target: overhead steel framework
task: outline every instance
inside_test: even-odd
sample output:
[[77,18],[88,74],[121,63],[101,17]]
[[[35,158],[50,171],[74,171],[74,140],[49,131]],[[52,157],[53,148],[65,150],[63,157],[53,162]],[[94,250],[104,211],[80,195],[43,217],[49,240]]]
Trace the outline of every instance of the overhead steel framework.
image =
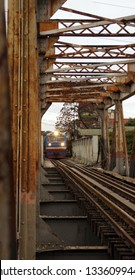
[[[41,110],[43,113],[46,109],[46,105],[52,102],[90,102],[95,106],[102,119],[102,167],[109,169],[114,169],[124,175],[125,169],[128,176],[129,172],[125,133],[123,123],[122,101],[135,94],[135,86],[134,82],[135,76],[135,45],[132,39],[135,35],[135,17],[134,15],[117,18],[107,18],[78,10],[67,8],[69,7],[60,7],[59,9],[64,12],[64,18],[51,18],[45,17],[45,10],[44,1],[39,1],[38,18],[38,45],[39,61],[40,83]],[[114,146],[111,153],[109,146],[107,123],[108,122],[106,110],[114,104],[116,114],[115,118],[118,125],[114,125]],[[114,39],[123,38],[120,45],[116,44],[112,44],[110,38]],[[97,43],[99,38],[106,38],[106,44]],[[126,37],[133,42],[125,45],[124,40]],[[91,43],[89,45],[87,41],[91,42],[90,38],[94,39],[96,44]]]
[[[102,123],[102,151],[101,155],[102,163],[102,167],[116,171],[122,174],[129,175],[128,160],[123,120],[122,101],[135,93],[135,46],[134,42],[128,45],[123,43],[119,45],[111,44],[108,39],[104,45],[97,43],[97,38],[118,38],[129,37],[132,42],[135,35],[135,16],[129,16],[121,18],[110,19],[77,10],[70,9],[61,5],[69,3],[65,0],[9,0],[8,29],[8,51],[9,73],[10,105],[9,107],[8,75],[2,73],[7,73],[7,65],[2,62],[6,60],[5,49],[6,35],[3,16],[4,11],[3,6],[4,0],[0,4],[1,25],[0,66],[2,71],[0,71],[0,77],[2,81],[2,97],[1,112],[9,112],[7,108],[11,107],[11,117],[3,114],[4,120],[0,126],[2,135],[7,135],[11,127],[12,141],[12,147],[10,143],[10,133],[5,146],[1,143],[2,154],[6,164],[1,171],[1,181],[6,188],[2,190],[1,210],[8,203],[8,211],[4,213],[2,224],[5,235],[0,235],[0,241],[3,245],[1,252],[1,258],[5,258],[34,259],[36,250],[36,200],[40,183],[40,133],[41,117],[46,111],[52,102],[91,102],[96,108],[101,117]],[[110,153],[108,133],[108,115],[107,110],[111,105],[115,105],[115,117],[114,134],[112,151]],[[65,19],[59,18],[56,19],[53,17],[58,8],[66,14]],[[14,209],[12,204],[16,198],[16,210],[10,216],[10,222],[5,224],[5,216],[9,220],[8,214]],[[13,172],[6,155],[12,151]],[[133,145],[132,161],[133,167],[135,162],[134,155],[134,147]],[[37,214],[37,228],[40,228],[41,224]],[[14,226],[11,236],[9,230],[9,225]],[[88,43],[88,38],[94,39],[96,43]],[[13,174],[13,181],[8,179],[10,173]],[[7,173],[2,172],[7,165]],[[132,171],[133,177],[135,172],[132,167]],[[16,219],[13,217],[16,211]],[[12,189],[12,194],[8,191]]]
[[[121,99],[126,98],[135,92],[127,85],[134,82],[134,74],[135,44],[112,45],[108,39],[108,45],[90,45],[83,43],[82,37],[87,37],[88,38],[92,37],[96,38],[103,37],[107,39],[111,37],[131,37],[135,36],[135,16],[129,16],[122,18],[111,19],[63,7],[59,8],[67,14],[67,18],[63,19],[45,19],[43,15],[43,6],[42,9],[42,13],[39,13],[38,20],[39,27],[38,32],[38,46],[40,61],[40,77],[41,99],[42,110],[47,102],[63,101],[70,102],[90,101],[96,103],[102,103],[107,98],[111,98],[113,104],[113,93],[119,93]],[[78,19],[73,19],[75,14]],[[75,41],[81,43],[74,43],[76,38],[78,39]],[[70,20],[68,15],[70,12]],[[72,37],[73,39],[73,43],[71,43]],[[67,41],[69,37],[70,42]]]

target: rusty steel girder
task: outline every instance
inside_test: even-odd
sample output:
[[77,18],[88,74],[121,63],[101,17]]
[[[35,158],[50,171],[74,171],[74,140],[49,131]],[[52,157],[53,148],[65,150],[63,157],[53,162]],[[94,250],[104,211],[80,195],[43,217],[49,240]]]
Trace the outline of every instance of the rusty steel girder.
[[[100,45],[85,44],[81,43],[81,37],[85,36],[88,37],[103,37],[108,38],[111,36],[115,37],[119,36],[130,37],[134,36],[134,16],[130,16],[113,19],[103,17],[65,7],[60,7],[60,10],[64,11],[66,15],[64,19],[60,18],[54,19],[47,18],[43,21],[39,21],[39,34],[38,38],[39,44],[39,57],[42,57],[42,67],[40,68],[41,82],[41,92],[44,84],[45,91],[43,96],[48,98],[48,93],[46,84],[52,84],[52,89],[54,85],[54,95],[55,93],[55,83],[60,84],[63,82],[63,86],[68,80],[70,84],[75,79],[82,84],[82,80],[86,79],[86,82],[96,83],[102,86],[103,84],[107,94],[109,84],[115,85],[119,84],[123,85],[128,76],[128,82],[133,83],[135,79],[134,76],[134,72],[130,68],[130,64],[134,63],[135,51],[135,47],[134,43],[126,45],[115,45],[109,44]],[[50,40],[58,37],[54,44],[47,49],[45,45],[46,40]],[[72,36],[77,37],[79,44],[78,43],[71,42]],[[50,60],[50,67],[44,67],[46,64],[46,60],[48,65]],[[65,37],[65,39],[59,39],[59,35]],[[74,15],[78,15],[78,19],[74,19]],[[70,43],[66,38],[66,37],[70,37]],[[53,96],[51,90],[50,101]],[[70,97],[67,90],[67,94],[69,98],[70,103]],[[74,85],[72,88],[74,94]],[[110,61],[106,61],[109,57]],[[68,17],[69,12],[70,13],[70,17]],[[71,20],[71,13],[73,15]],[[87,16],[86,20],[83,18]],[[118,59],[122,59],[119,62]]]
[[9,89],[8,69],[7,56],[7,52],[6,29],[4,11],[4,1],[0,1],[0,83],[1,87],[0,96],[1,94],[0,103],[0,214],[0,259],[16,259],[16,231],[15,208],[15,196],[13,178],[12,153],[11,130],[10,124],[11,120]]
[[17,230],[18,252],[18,259],[35,259],[36,243],[36,198],[37,178],[38,174],[37,163],[38,138],[39,112],[38,104],[39,100],[38,93],[37,58],[37,44],[36,39],[37,35],[36,26],[36,3],[32,0],[10,0],[9,5],[8,40],[9,48],[9,64],[10,90],[12,114],[12,122],[13,164],[14,176],[16,195],[16,212]]
[[40,23],[42,22],[43,23],[50,19],[54,14],[66,1],[67,0],[38,0],[37,3],[37,22]]
[[[48,50],[45,55],[45,58],[57,58],[61,59],[63,58],[86,59],[90,59],[92,58],[97,59],[101,59],[101,58],[105,59],[112,58],[110,59],[123,58],[134,58],[135,56],[135,44],[122,45],[112,46],[104,46],[104,48],[100,47],[102,46],[90,45],[89,46],[87,45],[83,46],[75,44],[71,44],[59,41],[58,42],[55,46],[57,52],[58,53],[54,55],[51,53],[51,49]],[[42,47],[40,51],[42,52]]]
[[[51,103],[44,102],[43,97],[41,100],[39,95],[40,87],[38,76],[38,67],[40,68],[42,64],[42,56],[38,60],[38,50],[39,42],[37,38],[38,32],[38,21],[43,22],[52,16],[59,7],[65,2],[64,0],[58,1],[46,1],[42,0],[37,2],[32,0],[11,0],[9,3],[8,28],[8,50],[9,70],[11,109],[12,146],[13,148],[13,175],[15,184],[16,204],[16,224],[18,259],[34,259],[36,250],[36,195],[38,196],[37,190],[40,183],[40,176],[39,172],[40,168],[40,155],[41,107],[42,109],[42,115]],[[57,40],[57,38],[53,38],[45,40],[45,49],[52,48],[54,44]],[[53,61],[46,61],[45,70],[52,65]],[[57,26],[55,22],[55,29]]]
[[[125,143],[124,128],[122,125],[123,118],[121,101],[122,97],[121,93],[125,92],[125,86],[129,90],[126,96],[134,94],[134,88],[132,89],[135,79],[134,63],[135,51],[135,44],[115,46],[109,45],[91,45],[68,43],[66,37],[76,37],[80,39],[84,37],[126,37],[132,38],[135,34],[135,17],[131,16],[122,18],[110,19],[94,15],[63,7],[60,6],[67,1],[63,0],[42,0],[38,1],[28,0],[9,0],[9,21],[8,25],[9,67],[11,110],[13,161],[13,173],[15,182],[16,202],[17,207],[16,212],[18,247],[18,258],[25,259],[34,259],[36,247],[36,195],[37,181],[39,185],[39,162],[40,154],[39,150],[40,126],[40,118],[52,102],[93,102],[97,107],[103,105],[102,118],[102,133],[104,148],[108,154],[108,158],[105,163],[105,154],[102,158],[105,167],[110,164],[107,129],[107,111],[105,111],[107,105],[106,100],[112,101],[112,104],[116,104],[115,140],[116,144],[114,148],[112,157],[114,160],[113,167],[117,167],[118,172],[123,172],[123,168],[122,164],[123,159],[126,166],[126,171],[128,175],[127,157]],[[79,20],[63,19],[51,20],[51,18],[59,8],[67,13],[72,13],[74,19],[74,14],[78,15]],[[112,96],[115,92],[118,96],[118,101]],[[65,40],[59,40],[59,36],[65,37]],[[116,27],[117,31],[111,31],[112,27]],[[123,144],[123,150],[119,142],[120,139]],[[108,57],[110,62],[105,61]],[[118,121],[122,128],[117,125]],[[81,59],[81,61],[77,62],[77,59]],[[7,77],[3,77],[7,82]],[[84,18],[80,19],[81,14]],[[86,15],[88,19],[84,19]]]
[[[103,144],[102,159],[102,166],[108,169],[110,165],[110,153],[108,144],[107,125],[107,108],[114,104],[116,108],[116,117],[114,130],[115,132],[114,140],[115,146],[112,153],[111,165],[111,169],[116,168],[118,172],[124,172],[123,168],[128,172],[127,153],[124,128],[122,124],[123,120],[121,101],[134,94],[135,72],[135,45],[132,40],[135,35],[135,16],[127,16],[119,18],[106,18],[101,16],[95,15],[66,7],[60,7],[60,10],[65,12],[64,18],[57,17],[52,19],[47,16],[45,20],[38,21],[39,32],[38,36],[39,46],[39,57],[42,57],[42,64],[40,68],[40,93],[43,105],[49,102],[91,102],[95,104],[100,112],[102,123],[102,140]],[[131,39],[131,43],[126,45],[123,43],[120,45],[114,43],[113,46],[109,40],[115,37],[127,37]],[[102,44],[86,44],[84,37],[89,38],[101,38],[108,39],[108,43]],[[51,41],[52,38],[55,43],[47,49],[46,46],[46,40]],[[117,95],[119,101],[114,100],[114,95]],[[121,125],[121,129],[118,125],[118,120]],[[121,140],[122,146],[118,145]],[[125,166],[121,164],[124,162]]]
[[111,158],[111,160],[110,169],[115,171],[122,175],[130,176],[129,175],[129,168],[128,157],[126,140],[124,124],[123,117],[123,112],[122,103],[118,94],[115,94],[113,98],[114,99],[115,107],[115,113],[114,124],[112,141]]
[[130,158],[130,167],[129,176],[133,178],[135,178],[135,131],[134,133],[133,142],[131,155]]

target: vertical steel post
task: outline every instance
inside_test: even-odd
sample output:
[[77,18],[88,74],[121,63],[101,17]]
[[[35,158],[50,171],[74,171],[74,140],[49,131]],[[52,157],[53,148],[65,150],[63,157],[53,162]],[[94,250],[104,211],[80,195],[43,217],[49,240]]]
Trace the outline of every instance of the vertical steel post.
[[17,148],[19,140],[19,134],[18,130],[19,126],[18,112],[19,110],[18,105],[19,107],[18,100],[18,78],[19,66],[18,62],[19,50],[19,29],[18,24],[19,16],[18,7],[19,9],[18,2],[19,1],[9,1],[8,6],[9,10],[8,17],[8,59],[10,88],[11,111],[11,116],[12,136],[13,158],[13,175],[15,184],[16,206],[16,221],[17,233],[18,231],[18,210],[19,206],[18,197],[19,194],[18,189],[18,167],[19,151]]
[[11,121],[10,116],[10,107],[8,71],[7,56],[6,28],[5,24],[4,5],[4,1],[0,1],[0,27],[1,25],[0,34],[0,86],[1,84],[0,99],[0,214],[0,259],[16,259],[16,236],[15,213],[15,200],[13,180],[12,157],[11,129],[10,125]]
[[100,108],[99,106],[98,108],[98,112],[101,118],[101,166],[104,170],[105,169],[109,170],[110,162],[110,151],[109,136],[108,119],[108,109],[105,109],[105,104],[101,104]]
[[23,259],[35,259],[36,243],[36,194],[37,158],[36,149],[37,151],[38,126],[37,122],[38,114],[38,89],[37,66],[37,51],[36,12],[36,5],[34,0],[9,0],[9,21],[8,28],[9,56],[10,78],[10,91],[12,103],[12,124],[13,146],[14,174],[16,185],[17,224],[18,240],[18,258]]
[[111,156],[111,160],[110,169],[115,171],[122,175],[126,175],[129,176],[129,170],[128,159],[127,148],[125,132],[123,116],[122,100],[121,102],[120,99],[119,95],[115,95],[114,99],[115,105],[115,109],[114,126],[112,142]]
[[130,158],[130,175],[129,173],[130,177],[135,178],[135,130],[134,132],[134,137],[133,141],[132,152]]
[[[23,13],[24,24],[25,22],[23,33],[24,43],[27,42],[24,48],[23,63],[27,62],[27,75],[26,79],[23,79],[23,87],[24,85],[23,93],[25,93],[25,97],[23,105],[23,116],[26,115],[26,119],[25,124],[22,125],[23,131],[23,139],[27,140],[26,144],[27,148],[26,152],[27,158],[23,158],[25,172],[27,172],[27,182],[25,182],[25,175],[23,172],[22,193],[22,209],[24,209],[24,216],[21,217],[21,232],[20,232],[22,240],[21,244],[20,259],[35,259],[36,243],[36,200],[37,166],[37,148],[38,128],[37,124],[38,108],[38,88],[37,65],[37,48],[36,17],[36,6],[35,1],[31,0],[24,0]],[[27,205],[27,213],[25,213],[25,205]],[[23,250],[25,244],[25,252]],[[25,73],[24,69],[22,73]],[[25,230],[22,230],[24,226]],[[27,186],[27,188],[24,187]]]
[[[66,1],[67,0],[51,0],[47,1],[43,0],[44,1],[37,1],[37,20],[39,28],[39,32],[42,31],[46,31],[46,27],[48,31],[49,30],[53,29],[58,28],[58,23],[49,21],[50,19],[53,15]],[[41,39],[41,43],[39,37],[38,42],[39,52],[41,47],[43,52],[45,53],[50,51],[52,55],[54,53],[55,55],[55,47],[53,47],[56,42],[57,42],[59,37],[51,37],[47,38]],[[43,76],[43,69],[42,71],[42,81],[43,81],[40,89],[41,95],[41,104],[42,116],[46,111],[48,107],[48,105],[50,106],[51,104],[46,104],[45,101],[46,88],[47,88],[45,84],[46,80],[47,80],[52,77],[51,76],[50,74],[46,74]],[[44,59],[44,54],[43,56],[43,60],[42,58],[40,59],[39,68],[42,69],[40,68],[44,69],[44,71],[48,69],[52,66],[55,61],[55,59],[47,60]],[[47,21],[47,26],[46,24]]]
[[[49,103],[44,103],[44,96],[46,93],[46,84],[45,86],[46,79],[46,75],[45,73],[43,83],[44,91],[42,91],[42,86],[40,83],[39,87],[39,91],[40,95],[38,97],[38,110],[39,108],[38,117],[38,138],[37,157],[38,162],[37,160],[38,169],[41,169],[41,118],[44,114],[51,104]],[[44,240],[44,234],[41,233],[42,222],[39,211],[40,211],[40,178],[41,177],[37,176],[38,188],[37,186],[36,197],[36,221],[37,229],[36,233],[37,237],[36,243],[39,248],[41,241],[40,239]],[[37,2],[37,6],[38,10],[37,11],[39,22],[45,21],[51,17],[52,9],[52,1],[43,1],[42,3]],[[53,48],[55,54],[55,47],[54,49],[53,47],[56,42],[57,42],[58,38],[47,38],[42,41],[41,39],[41,42],[39,37],[37,44],[38,42],[38,52],[40,52],[40,49],[45,52]],[[40,82],[41,80],[40,74],[47,69],[53,65],[54,61],[54,60],[44,60],[44,54],[42,58],[41,55],[39,60],[39,56],[38,58],[39,78]],[[42,12],[44,16],[46,13],[46,15],[43,19],[42,17]],[[41,114],[39,113],[41,110]]]

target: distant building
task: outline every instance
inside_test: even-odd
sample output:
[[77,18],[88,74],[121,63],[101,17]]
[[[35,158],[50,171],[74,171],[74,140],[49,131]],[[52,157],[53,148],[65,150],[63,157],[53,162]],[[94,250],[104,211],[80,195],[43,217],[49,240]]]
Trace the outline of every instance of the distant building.
[[[108,110],[109,120],[109,127],[113,127],[114,123],[114,116],[115,110],[111,109],[112,110]],[[124,118],[123,120],[125,125],[129,120],[128,118]]]

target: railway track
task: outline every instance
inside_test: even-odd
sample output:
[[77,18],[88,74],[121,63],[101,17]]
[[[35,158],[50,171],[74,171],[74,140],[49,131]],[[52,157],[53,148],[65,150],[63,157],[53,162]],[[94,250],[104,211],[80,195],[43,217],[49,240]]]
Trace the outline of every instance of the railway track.
[[123,197],[124,197],[135,204],[135,182],[134,184],[125,182],[124,179],[121,181],[118,179],[114,177],[112,178],[111,176],[101,172],[94,168],[90,168],[77,165],[76,166],[70,161],[66,161],[68,160],[64,161],[66,165],[71,166],[69,167],[74,167],[90,177],[90,178],[95,180],[95,181],[100,183],[107,187],[109,190],[113,190],[114,192],[119,194]]
[[[53,212],[49,212],[49,214],[43,214],[48,212],[43,210],[43,204],[41,201],[41,217],[47,222],[51,220],[57,224],[56,228],[58,233],[58,220],[59,222],[59,234],[62,231],[62,221],[68,224],[67,229],[64,235],[69,231],[72,232],[73,222],[77,221],[77,229],[82,222],[81,233],[85,227],[85,233],[88,232],[94,242],[93,244],[89,241],[89,237],[87,237],[87,242],[83,244],[85,238],[82,233],[80,244],[78,238],[76,237],[77,242],[75,243],[70,242],[71,235],[67,243],[64,239],[64,243],[61,246],[61,253],[66,252],[64,256],[70,255],[71,260],[73,256],[77,258],[81,250],[81,258],[90,259],[90,258],[94,259],[94,254],[96,251],[96,259],[103,259],[103,255],[106,255],[106,258],[117,259],[135,259],[135,203],[134,205],[135,197],[135,190],[133,186],[124,182],[121,182],[106,175],[105,177],[101,173],[96,170],[82,167],[82,166],[76,166],[69,161],[66,160],[62,161],[51,161],[55,167],[53,172],[57,172],[58,177],[53,177],[52,172],[50,181],[54,179],[56,187],[58,180],[61,173],[63,185],[67,189],[55,190],[55,196],[57,192],[57,195],[55,202],[53,196],[48,201],[44,202],[45,205],[50,204],[51,206],[51,201],[54,208]],[[50,252],[52,250],[48,249],[46,245],[45,251],[37,250],[37,257],[44,255],[47,250]],[[59,199],[62,192],[70,196],[70,199]],[[54,190],[52,190],[52,181],[49,188],[49,195],[54,195]],[[73,204],[76,204],[82,212],[76,212]],[[55,247],[55,258],[57,259],[58,255],[57,254],[60,250]],[[70,215],[65,213],[68,206],[71,211]],[[58,203],[62,205],[60,212],[57,212],[58,207]],[[69,221],[73,220],[69,227]],[[94,250],[93,257],[92,256],[92,250]],[[63,227],[64,232],[66,226]],[[51,169],[46,172],[51,172]],[[54,249],[53,251],[53,257],[54,255]],[[77,236],[78,228],[76,234]]]
[[135,187],[128,184],[122,181],[123,182],[121,182],[115,178],[111,178],[108,176],[103,174],[95,169],[90,169],[83,167],[81,167],[77,165],[75,166],[67,161],[66,162],[66,167],[67,165],[72,168],[76,167],[75,168],[75,172],[79,171],[80,173],[81,174],[78,173],[80,177],[80,179],[82,175],[90,184],[95,189],[99,191],[107,197],[117,205],[119,205],[119,206],[133,217],[135,217]]

